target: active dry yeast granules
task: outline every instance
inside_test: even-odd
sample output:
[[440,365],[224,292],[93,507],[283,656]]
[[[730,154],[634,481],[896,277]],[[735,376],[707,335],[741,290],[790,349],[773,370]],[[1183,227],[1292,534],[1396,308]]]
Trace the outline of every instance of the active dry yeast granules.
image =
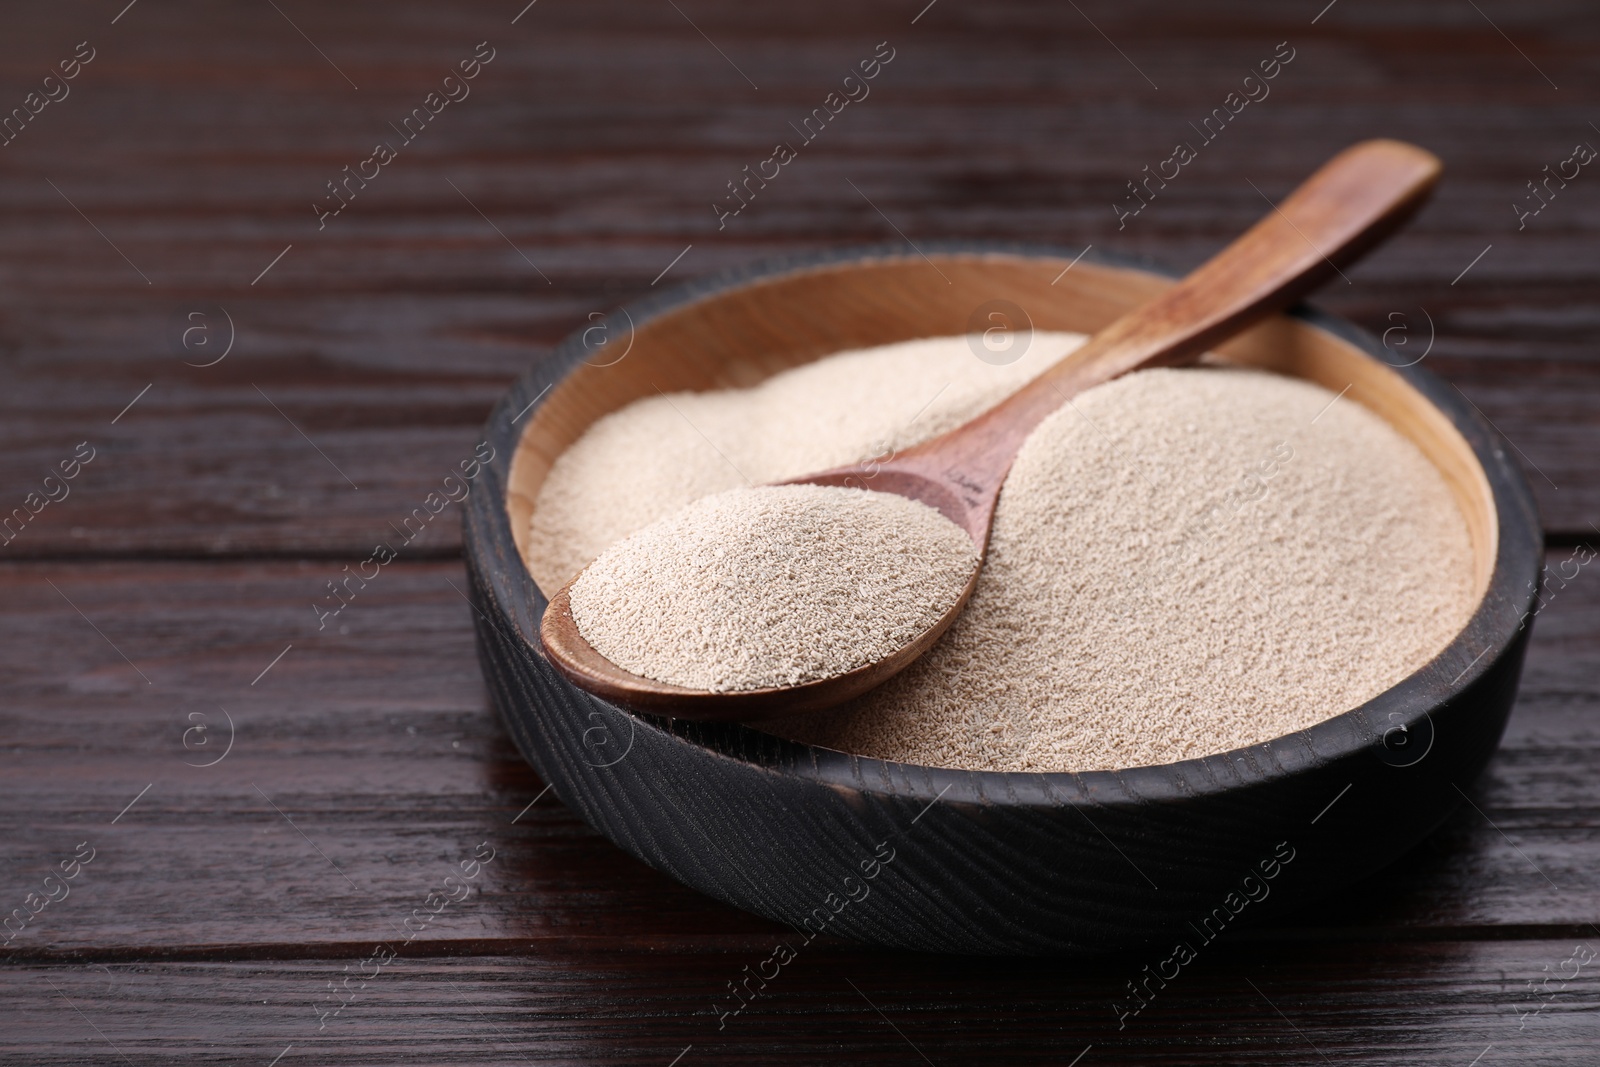
[[965,531],[928,506],[897,495],[852,488],[788,485],[734,489],[705,498],[651,524],[607,549],[575,582],[568,597],[576,627],[599,653],[634,674],[694,689],[723,693],[792,685],[841,675],[900,650],[929,629],[959,600],[979,562],[975,548]]
[[[903,674],[842,709],[761,726],[798,740],[890,760],[973,769],[1052,771],[1111,769],[1203,756],[1279,737],[1356,707],[1424,665],[1454,637],[1475,609],[1467,528],[1442,478],[1416,448],[1371,412],[1316,385],[1263,372],[1204,367],[1140,372],[1084,393],[1043,423],[1024,446],[1001,494],[988,557],[969,605],[932,650]],[[1038,334],[1025,358],[1004,368],[980,363],[963,337],[931,339],[842,354],[776,376],[753,390],[650,398],[602,419],[556,463],[535,507],[529,564],[537,581],[551,592],[611,543],[709,493],[868,459],[951,428],[997,402],[1072,346],[1071,336]]]

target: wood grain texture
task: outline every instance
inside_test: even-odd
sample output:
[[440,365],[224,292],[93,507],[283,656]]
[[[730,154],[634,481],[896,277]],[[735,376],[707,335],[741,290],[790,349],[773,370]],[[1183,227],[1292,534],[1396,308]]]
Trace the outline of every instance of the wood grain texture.
[[1121,1029],[1117,1007],[1149,959],[1117,957],[1084,967],[810,949],[788,964],[748,1008],[719,1029],[715,1004],[731,1005],[727,984],[761,961],[772,946],[744,954],[572,953],[540,947],[460,958],[396,958],[320,1031],[319,998],[370,953],[372,945],[352,942],[336,957],[231,962],[149,961],[44,968],[21,964],[0,975],[14,1018],[0,1042],[0,1054],[33,1064],[178,1063],[266,1064],[283,1052],[283,1063],[568,1063],[650,1065],[739,1062],[800,1065],[814,1062],[976,1064],[1004,1062],[1061,1065],[1090,1049],[1081,1061],[1142,1064],[1469,1063],[1476,1055],[1555,1065],[1591,1064],[1600,987],[1589,971],[1536,997],[1527,986],[1558,970],[1588,936],[1447,944],[1299,942],[1210,947]]
[[[191,2],[135,9],[94,41],[101,54],[6,152],[0,297],[0,481],[17,499],[78,440],[106,441],[105,464],[86,473],[73,506],[47,509],[7,554],[342,552],[366,548],[465,452],[498,391],[589,314],[638,297],[686,245],[694,246],[659,285],[776,254],[897,237],[851,181],[910,238],[1038,239],[1153,256],[1179,270],[1196,264],[1261,212],[1264,194],[1281,197],[1312,160],[1373,132],[1414,139],[1443,157],[1450,179],[1410,231],[1323,299],[1377,333],[1405,323],[1408,360],[1436,332],[1427,363],[1463,388],[1526,454],[1548,527],[1575,536],[1600,518],[1591,464],[1600,381],[1592,346],[1600,199],[1580,178],[1520,231],[1510,203],[1589,130],[1581,95],[1600,75],[1579,43],[1600,32],[1592,11],[1549,0],[1495,18],[1564,90],[1556,93],[1478,13],[1419,3],[1386,5],[1383,18],[1338,6],[1320,20],[1252,2],[1208,6],[1204,15],[1149,3],[1087,13],[1159,84],[1157,92],[1075,12],[1014,3],[977,12],[942,3],[915,25],[895,5],[838,5],[753,17],[726,3],[708,3],[692,17],[763,70],[755,92],[673,10],[629,3],[534,8],[514,28],[498,4],[453,5],[447,12],[354,5],[297,23],[363,87],[355,92],[272,10],[229,13]],[[449,108],[347,211],[319,232],[309,203],[479,39],[500,49],[467,100]],[[754,203],[719,232],[710,204],[881,38],[900,49],[860,106],[853,105]],[[1256,63],[1286,38],[1299,52],[1271,89],[1121,231],[1111,205]],[[0,55],[17,88],[103,22],[68,11],[21,13]],[[170,316],[197,304],[220,304],[234,315],[241,342],[226,361],[205,371],[184,367],[172,350]],[[356,492],[250,386],[273,398],[362,489]],[[152,280],[149,286],[45,181],[52,181]],[[445,180],[449,179],[552,281],[548,285]],[[109,422],[147,383],[154,388],[113,427]],[[250,281],[290,243],[295,248],[253,287]]]
[[[413,508],[472,447],[495,397],[589,313],[637,299],[691,242],[658,287],[758,259],[875,240],[1018,239],[1131,252],[1187,269],[1261,212],[1296,180],[1308,160],[1377,133],[1417,141],[1443,157],[1451,178],[1414,226],[1321,301],[1376,333],[1404,324],[1402,363],[1433,333],[1425,364],[1465,392],[1515,443],[1558,544],[1592,537],[1600,506],[1595,474],[1600,203],[1586,170],[1520,231],[1511,204],[1586,133],[1600,79],[1600,15],[1573,0],[1447,5],[1420,2],[1312,4],[936,4],[824,3],[789,9],[706,0],[677,5],[762,87],[754,91],[672,7],[619,0],[579,5],[517,3],[280,5],[151,4],[24,5],[7,12],[0,56],[6,109],[86,37],[99,56],[0,158],[0,508],[15,507],[78,441],[93,440],[99,457],[0,557],[81,562],[1,567],[0,744],[0,884],[18,907],[40,873],[101,827],[115,833],[80,880],[8,952],[0,1061],[269,1063],[362,1062],[620,1062],[754,1061],[920,1063],[919,1054],[832,973],[847,976],[934,1062],[1071,1062],[1191,1063],[1470,1062],[1592,1060],[1595,998],[1588,974],[1518,1032],[1526,985],[1559,965],[1595,919],[1600,605],[1587,568],[1541,614],[1514,717],[1474,799],[1496,828],[1467,809],[1317,927],[1276,927],[1206,960],[1120,1035],[1107,999],[1147,961],[1106,972],[868,953],[818,944],[785,973],[785,986],[719,1045],[708,997],[765,954],[778,928],[695,895],[622,855],[546,795],[516,823],[493,890],[466,903],[347,1029],[316,1045],[311,1001],[477,840],[491,837],[543,789],[487,713],[458,584],[456,519],[447,513],[316,646],[309,598]],[[480,39],[499,51],[475,87],[322,233],[309,202]],[[871,91],[721,232],[710,202],[883,39],[899,51]],[[1283,40],[1298,52],[1272,89],[1120,232],[1111,204]],[[220,303],[238,323],[239,345],[215,368],[184,368],[168,334],[172,315]],[[239,746],[210,773],[182,766],[187,714],[220,705],[242,714]],[[156,682],[150,690],[46,583],[60,585]],[[254,791],[259,783],[366,892],[352,890]],[[358,484],[357,492],[251,386],[257,384]],[[207,565],[110,561],[203,555],[238,559]],[[149,278],[150,285],[45,181],[50,180]],[[291,640],[297,646],[254,687],[248,683]],[[1285,1017],[1232,979],[1248,975]]]
[[[0,614],[8,698],[0,718],[0,805],[10,816],[0,860],[12,908],[32,889],[31,880],[87,838],[99,852],[70,897],[12,943],[16,955],[94,959],[174,952],[212,958],[259,951],[276,955],[385,935],[475,843],[490,839],[502,854],[458,935],[473,942],[567,942],[621,949],[641,938],[653,947],[745,948],[779,927],[699,897],[620,853],[548,794],[523,813],[545,786],[523,763],[489,709],[472,650],[465,576],[457,563],[396,564],[370,602],[346,609],[347,634],[317,638],[303,603],[318,564],[126,564],[8,566]],[[1327,937],[1483,938],[1500,928],[1567,933],[1594,919],[1600,869],[1589,860],[1600,815],[1600,736],[1590,682],[1600,668],[1600,582],[1586,569],[1540,613],[1513,720],[1474,799],[1492,824],[1465,808],[1396,869],[1350,899],[1350,914],[1328,924]],[[193,711],[209,713],[210,745],[223,743],[220,704],[238,725],[234,751],[212,769],[184,766],[214,760],[216,750],[184,742]],[[153,679],[149,688],[53,588],[52,582]],[[289,642],[296,646],[252,688],[249,681]],[[253,787],[258,785],[312,840],[304,839]],[[152,782],[152,789],[114,825],[116,814]],[[1316,916],[1299,915],[1290,928],[1322,925]],[[184,652],[164,659],[151,652],[176,643]],[[1561,548],[1548,557],[1553,569],[1571,554]],[[354,881],[345,883],[317,847]]]
[[[1236,978],[1249,976],[1326,1054],[1382,1063],[1406,1054],[1467,1062],[1491,1042],[1554,1062],[1582,1063],[1594,1039],[1592,980],[1562,990],[1529,1032],[1516,1029],[1528,992],[1580,942],[1594,945],[1600,744],[1592,680],[1600,670],[1600,587],[1586,570],[1542,611],[1508,735],[1473,797],[1483,815],[1464,808],[1415,852],[1325,912],[1239,932],[1226,967],[1210,956],[1124,1034],[1110,1005],[1149,960],[1137,957],[1083,966],[887,955],[818,940],[768,1000],[719,1033],[710,1003],[788,931],[690,892],[622,854],[547,795],[524,813],[542,789],[484,705],[456,563],[397,564],[381,597],[348,608],[349,634],[297,646],[252,690],[248,684],[283,641],[314,639],[294,625],[316,564],[170,564],[8,566],[0,620],[7,649],[0,786],[10,825],[0,862],[16,906],[39,872],[87,838],[100,850],[71,893],[17,940],[1,973],[14,1019],[0,1048],[19,1062],[122,1062],[40,978],[48,977],[135,1063],[183,1059],[264,1064],[291,1042],[317,1056],[373,1063],[475,1061],[666,1062],[692,1042],[699,1052],[801,1062],[827,1051],[896,1062],[914,1054],[839,979],[848,976],[937,1062],[986,1062],[997,1047],[1022,1061],[1061,1062],[1092,1042],[1134,1062],[1321,1062]],[[364,1005],[317,1032],[316,1000],[401,922],[457,861],[482,839],[500,848],[477,892],[413,944]],[[241,727],[236,750],[211,770],[182,767],[187,713],[222,697]],[[132,672],[45,581],[63,590],[158,683],[159,693],[137,700]],[[151,664],[150,651],[185,634],[187,654]],[[311,840],[270,809],[250,783],[262,785]],[[156,786],[113,826],[109,820],[152,780]]]

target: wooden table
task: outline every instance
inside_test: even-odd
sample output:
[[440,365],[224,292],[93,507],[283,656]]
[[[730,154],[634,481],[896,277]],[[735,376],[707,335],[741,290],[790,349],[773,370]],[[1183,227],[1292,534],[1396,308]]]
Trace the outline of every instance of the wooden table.
[[[1600,10],[1557,0],[984,4],[965,0],[753,6],[720,0],[435,4],[95,0],[6,12],[0,108],[15,108],[0,182],[0,513],[24,508],[1,549],[0,908],[29,918],[1,952],[0,1063],[885,1063],[1594,1063],[1600,1031],[1600,830],[1600,569],[1576,565],[1599,535],[1599,174],[1528,188],[1600,137]],[[1144,960],[1026,961],[929,958],[819,943],[722,1030],[711,1003],[770,950],[779,928],[696,895],[622,855],[544,792],[488,709],[473,650],[453,508],[322,631],[313,604],[467,455],[498,392],[591,313],[691,277],[770,255],[883,240],[1019,239],[1146,255],[1181,269],[1201,260],[1339,146],[1380,134],[1432,147],[1449,167],[1440,195],[1411,229],[1320,297],[1460,387],[1512,441],[1538,494],[1549,535],[1550,587],[1503,750],[1453,820],[1408,858],[1325,911],[1218,943],[1122,1030],[1111,1007]],[[729,181],[762,162],[880,41],[894,58],[745,208],[717,224]],[[470,896],[446,907],[392,960],[372,956],[477,851]],[[1263,59],[1293,55],[1211,141],[1194,130]],[[1119,227],[1117,203],[1183,139],[1197,156]]]

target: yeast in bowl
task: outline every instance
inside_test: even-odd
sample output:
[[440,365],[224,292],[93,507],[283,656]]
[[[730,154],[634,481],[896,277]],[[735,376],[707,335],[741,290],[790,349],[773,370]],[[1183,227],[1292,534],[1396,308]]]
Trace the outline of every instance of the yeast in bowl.
[[804,929],[929,950],[1007,953],[1097,949],[1162,936],[1211,911],[1282,845],[1295,855],[1276,869],[1271,895],[1252,915],[1300,902],[1378,868],[1427,833],[1461,798],[1451,783],[1471,779],[1493,751],[1514,693],[1541,541],[1528,490],[1491,428],[1428,373],[1385,366],[1378,346],[1350,326],[1309,312],[1271,320],[1220,349],[1227,360],[1315,380],[1365,406],[1411,440],[1442,473],[1467,521],[1481,602],[1463,631],[1428,666],[1362,706],[1295,733],[1242,749],[1163,765],[1077,773],[961,771],[875,760],[789,742],[737,726],[706,726],[639,717],[571,688],[542,660],[535,635],[545,596],[521,562],[532,501],[552,461],[598,417],[647,394],[749,385],[778,370],[836,351],[967,329],[971,308],[999,299],[1024,307],[1037,328],[1091,332],[1167,283],[1157,274],[1087,258],[1052,286],[1072,256],[960,245],[930,252],[938,272],[918,256],[877,249],[762,267],[686,286],[631,311],[629,356],[611,366],[575,335],[501,402],[489,429],[513,463],[491,468],[495,491],[476,496],[468,515],[468,558],[480,606],[479,643],[495,701],[523,752],[569,805],[633,855],[718,898]]

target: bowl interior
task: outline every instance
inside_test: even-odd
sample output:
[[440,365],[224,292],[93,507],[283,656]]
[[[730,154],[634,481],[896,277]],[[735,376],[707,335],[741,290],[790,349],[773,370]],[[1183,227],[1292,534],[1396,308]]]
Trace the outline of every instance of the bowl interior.
[[[554,387],[522,431],[509,474],[506,504],[519,557],[526,558],[533,505],[553,463],[594,421],[638,399],[663,392],[747,387],[779,371],[843,350],[916,338],[966,333],[973,310],[989,300],[1005,299],[1023,308],[1035,328],[1092,333],[1172,283],[1152,272],[1084,260],[1062,275],[1070,260],[1043,255],[968,252],[842,261],[759,278],[679,304],[633,325],[627,338],[611,338],[607,351],[620,344],[628,354],[578,366]],[[1395,370],[1334,333],[1291,316],[1275,316],[1217,349],[1224,360],[1306,379],[1367,407],[1415,444],[1443,475],[1465,519],[1471,541],[1476,597],[1481,599],[1490,582],[1498,552],[1499,523],[1489,482],[1473,450],[1447,416]]]

